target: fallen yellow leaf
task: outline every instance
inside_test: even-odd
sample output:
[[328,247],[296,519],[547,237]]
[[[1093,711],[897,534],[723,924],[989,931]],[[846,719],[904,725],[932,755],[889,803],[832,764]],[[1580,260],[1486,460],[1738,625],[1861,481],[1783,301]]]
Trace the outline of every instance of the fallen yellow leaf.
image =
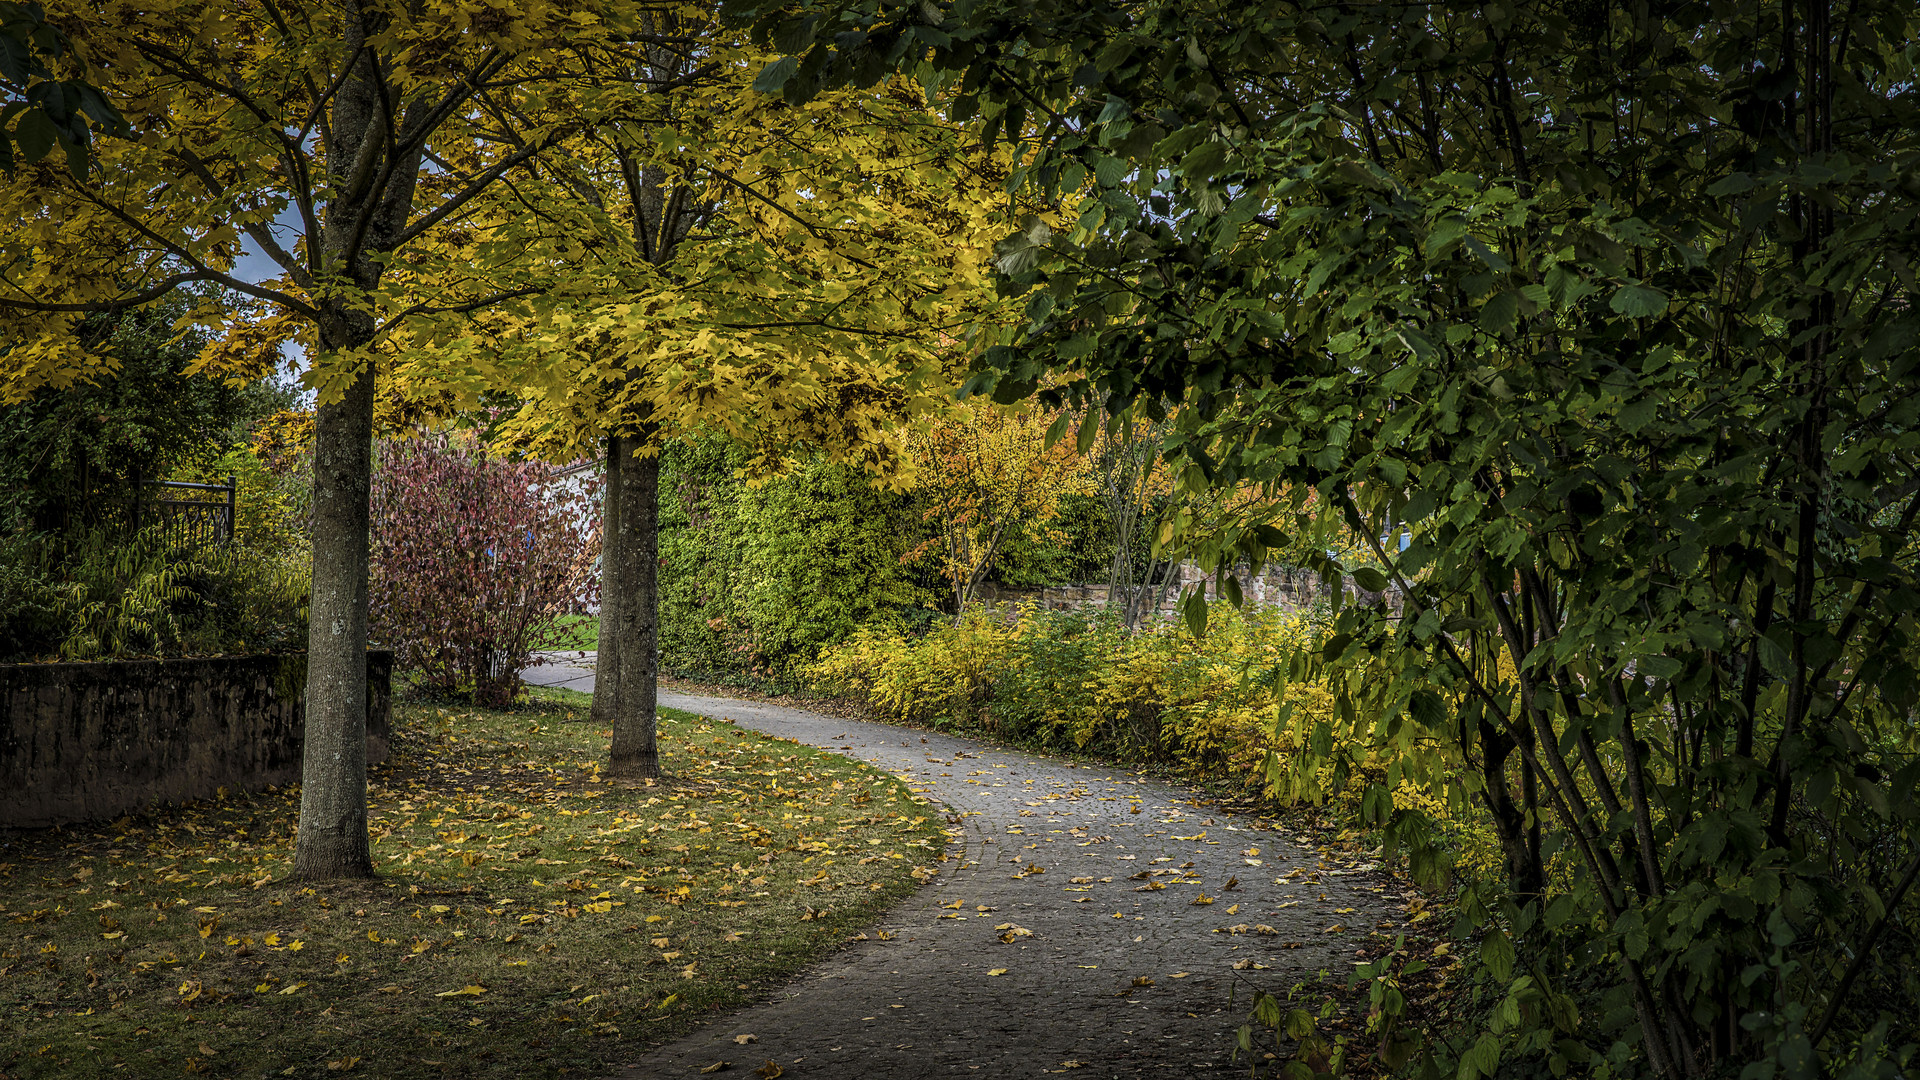
[[462,988],[455,990],[438,993],[433,996],[443,998],[457,996],[477,996],[486,992],[486,987],[470,984]]
[[1006,974],[1009,969],[1005,968],[995,968],[988,971],[986,975],[993,976],[998,976]]

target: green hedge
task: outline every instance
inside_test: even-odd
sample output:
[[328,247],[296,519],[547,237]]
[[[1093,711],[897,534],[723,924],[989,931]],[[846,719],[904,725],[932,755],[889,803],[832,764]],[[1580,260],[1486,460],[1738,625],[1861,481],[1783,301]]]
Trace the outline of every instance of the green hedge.
[[768,679],[785,679],[793,662],[811,660],[822,647],[844,639],[858,626],[884,616],[907,614],[938,602],[937,584],[926,572],[900,562],[919,536],[920,520],[908,497],[875,489],[858,470],[821,461],[808,461],[789,473],[752,486],[737,475],[740,457],[717,439],[670,446],[662,466],[660,531],[661,577],[660,625],[663,665],[670,672],[683,675],[742,674]]

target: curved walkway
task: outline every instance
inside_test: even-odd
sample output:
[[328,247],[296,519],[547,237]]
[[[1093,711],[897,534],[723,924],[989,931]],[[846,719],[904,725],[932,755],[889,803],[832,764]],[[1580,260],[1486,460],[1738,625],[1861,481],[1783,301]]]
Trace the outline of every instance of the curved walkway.
[[[837,718],[786,707],[662,691],[659,703],[841,752],[904,777],[958,820],[940,875],[842,951],[802,973],[768,999],[655,1051],[615,1075],[621,1080],[692,1076],[719,1061],[742,1073],[773,1061],[793,1078],[1026,1077],[1058,1072],[1086,1078],[1245,1074],[1229,1057],[1256,987],[1280,994],[1324,971],[1343,978],[1372,928],[1401,917],[1398,889],[1373,867],[1332,864],[1303,839],[1196,806],[1194,795],[1123,770],[1082,767],[957,737]],[[536,670],[539,682],[581,687],[575,667]]]

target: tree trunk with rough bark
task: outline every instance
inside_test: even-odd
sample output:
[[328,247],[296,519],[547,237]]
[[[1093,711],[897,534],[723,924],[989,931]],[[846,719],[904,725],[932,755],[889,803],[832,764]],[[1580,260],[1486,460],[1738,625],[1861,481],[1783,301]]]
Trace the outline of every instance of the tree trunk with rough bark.
[[[373,876],[366,808],[367,770],[365,747],[370,499],[375,372],[369,359],[338,401],[323,393],[316,411],[312,555],[313,563],[301,800],[293,876],[304,881]],[[374,45],[389,27],[385,16],[349,5],[345,15],[344,46],[354,65],[335,93],[324,154],[328,178],[335,193],[327,201],[318,238],[322,270],[368,292],[378,285],[389,254],[405,232],[421,162],[421,130],[430,122],[428,109],[412,104],[394,125],[391,57],[382,56]],[[345,300],[327,300],[319,307],[320,342],[324,353],[352,353],[372,345],[377,333],[373,315]]]
[[618,642],[618,695],[614,702],[611,776],[650,779],[660,776],[657,740],[658,631],[658,487],[659,457],[648,450],[652,432],[642,436],[622,438],[613,469],[619,473],[618,533],[613,558],[620,564],[617,579],[621,595],[616,617]]
[[367,769],[365,727],[367,703],[368,535],[374,376],[370,369],[362,373],[339,402],[321,404],[316,411],[312,540],[313,558],[301,795],[294,877],[305,881],[373,876],[366,808]]
[[[610,725],[614,732],[610,753],[610,776],[650,779],[660,776],[657,741],[658,645],[658,483],[662,432],[658,424],[641,418],[631,434],[609,439],[607,494],[603,522],[602,620],[592,717]],[[658,164],[647,164],[633,154],[622,154],[621,173],[634,214],[635,240],[648,260],[665,267],[695,224],[711,215],[715,206],[690,202],[688,186],[674,186],[674,175]],[[650,77],[664,79],[684,73],[685,58],[662,51],[653,54]]]
[[602,490],[602,539],[600,607],[594,688],[590,716],[596,727],[614,725],[619,709],[619,646],[622,635],[620,607],[627,594],[619,578],[620,563],[617,554],[624,546],[620,538],[620,517],[623,473],[618,464],[624,441],[617,436],[608,436],[605,478]]

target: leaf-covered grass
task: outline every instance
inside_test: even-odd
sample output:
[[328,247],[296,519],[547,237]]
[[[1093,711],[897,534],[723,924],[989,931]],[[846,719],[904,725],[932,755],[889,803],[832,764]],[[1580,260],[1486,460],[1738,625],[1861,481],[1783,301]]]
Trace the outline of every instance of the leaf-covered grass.
[[470,1077],[587,1075],[694,1027],[713,1011],[745,1003],[826,951],[910,889],[939,856],[944,834],[932,811],[895,778],[833,754],[682,713],[662,713],[662,758],[670,779],[655,787],[600,779],[606,732],[587,725],[584,695],[543,694],[534,709],[517,712],[397,705],[393,760],[374,770],[371,817],[379,879],[308,886],[288,881],[298,790],[285,789],[174,808],[93,828],[10,834],[0,849],[0,1073],[12,1078],[128,1075]]

